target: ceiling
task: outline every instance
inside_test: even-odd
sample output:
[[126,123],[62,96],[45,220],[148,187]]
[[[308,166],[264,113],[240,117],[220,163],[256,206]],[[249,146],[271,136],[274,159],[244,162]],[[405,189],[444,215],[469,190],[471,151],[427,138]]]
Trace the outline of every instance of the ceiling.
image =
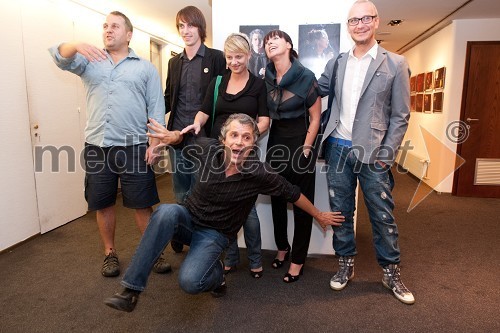
[[[500,0],[373,0],[378,10],[381,22],[376,37],[386,49],[399,53],[403,53],[439,30],[450,24],[452,20],[461,19],[500,18]],[[158,22],[174,22],[177,11],[188,5],[194,5],[201,9],[207,18],[208,32],[211,37],[211,0],[126,0],[115,0],[142,16],[148,17]],[[404,20],[399,26],[388,26],[388,22],[397,19]],[[239,4],[237,0],[230,1],[233,8]],[[209,44],[212,38],[206,38]],[[242,5],[249,2],[240,1]],[[310,4],[315,0],[309,0]]]
[[[452,20],[461,19],[500,18],[500,0],[390,0],[374,0],[378,10],[381,22],[376,37],[386,49],[399,53],[403,53],[433,34],[451,23]],[[400,19],[404,21],[398,26],[391,26],[387,25],[389,20]]]

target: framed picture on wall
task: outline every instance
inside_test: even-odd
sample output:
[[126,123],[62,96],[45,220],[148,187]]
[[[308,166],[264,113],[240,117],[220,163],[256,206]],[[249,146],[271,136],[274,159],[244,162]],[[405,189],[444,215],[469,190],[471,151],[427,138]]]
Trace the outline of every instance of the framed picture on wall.
[[441,92],[434,92],[433,97],[433,112],[436,113],[441,113],[442,111],[444,94],[441,90]]
[[416,104],[415,111],[418,112],[423,112],[423,98],[424,94],[420,93],[418,94],[416,94]]
[[415,112],[416,110],[416,95],[414,94],[410,96],[410,110],[411,112]]
[[434,71],[434,89],[443,89],[445,84],[445,66]]
[[425,73],[425,78],[424,87],[425,91],[431,91],[433,88],[434,83],[433,80],[433,72],[429,72]]
[[431,93],[427,93],[423,95],[423,111],[429,113],[432,111],[432,95]]
[[299,58],[301,63],[315,73],[315,77],[319,78],[323,72],[326,64],[331,58],[338,56],[340,48],[340,34],[341,26],[338,22],[337,24],[315,24],[299,25],[298,50]]
[[414,76],[413,75],[410,79],[410,93],[415,93],[416,91],[416,77]]
[[424,90],[424,84],[425,74],[423,73],[421,73],[416,76],[416,92],[423,92]]
[[265,35],[269,32],[273,30],[279,29],[279,25],[249,25],[245,26],[240,26],[240,32],[245,34],[249,37],[250,45],[252,49],[251,56],[249,61],[248,68],[252,74],[260,78],[264,79],[264,74],[265,68],[269,61],[267,57],[264,49],[263,40]]

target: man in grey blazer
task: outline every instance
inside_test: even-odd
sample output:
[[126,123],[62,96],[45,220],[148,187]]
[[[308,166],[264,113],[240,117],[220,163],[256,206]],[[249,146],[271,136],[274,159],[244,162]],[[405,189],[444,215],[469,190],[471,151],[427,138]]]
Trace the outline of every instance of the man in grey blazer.
[[[348,15],[347,28],[356,45],[348,52],[341,54],[339,58],[330,60],[319,80],[319,85],[325,94],[329,92],[331,82],[335,83],[330,119],[326,127],[321,143],[328,166],[327,178],[331,210],[342,212],[346,219],[342,226],[334,227],[333,246],[336,254],[339,258],[339,269],[329,282],[333,290],[342,290],[354,275],[354,257],[357,253],[353,222],[355,207],[355,192],[358,179],[363,192],[372,227],[377,260],[383,271],[383,285],[392,290],[397,299],[407,304],[413,304],[416,300],[400,279],[400,251],[398,243],[398,230],[393,213],[394,204],[392,193],[394,182],[390,168],[395,159],[397,151],[407,129],[410,112],[409,107],[409,67],[404,57],[387,51],[378,45],[375,39],[375,31],[380,23],[376,7],[370,0],[358,0],[353,4]],[[338,61],[338,70],[333,74],[335,61]]]

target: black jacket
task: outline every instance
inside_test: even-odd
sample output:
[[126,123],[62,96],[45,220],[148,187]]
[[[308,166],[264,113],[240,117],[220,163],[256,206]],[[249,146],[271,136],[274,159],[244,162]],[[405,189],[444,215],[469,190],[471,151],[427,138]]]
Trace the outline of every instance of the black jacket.
[[[167,127],[170,131],[172,129],[174,116],[176,111],[180,81],[180,77],[182,69],[182,64],[181,53],[180,53],[169,60],[168,67],[168,72],[166,82],[166,87],[164,96],[165,100],[166,113],[171,112],[168,122]],[[206,47],[204,56],[202,60],[201,89],[203,93],[202,100],[203,101],[208,85],[215,76],[224,74],[226,67],[226,62],[222,51]]]

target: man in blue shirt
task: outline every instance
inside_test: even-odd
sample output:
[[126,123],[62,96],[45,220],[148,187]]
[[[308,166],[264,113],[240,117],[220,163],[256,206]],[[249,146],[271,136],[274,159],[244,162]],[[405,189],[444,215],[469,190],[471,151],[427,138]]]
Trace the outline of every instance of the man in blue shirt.
[[[87,112],[87,124],[85,130],[85,150],[84,154],[86,167],[85,194],[89,210],[97,210],[97,222],[105,250],[105,258],[101,273],[107,277],[120,275],[119,264],[114,241],[114,234],[116,222],[115,205],[119,178],[120,180],[124,206],[135,210],[135,219],[140,232],[144,232],[152,212],[152,205],[159,202],[154,173],[150,166],[158,160],[159,156],[153,151],[160,141],[152,137],[150,145],[146,136],[148,117],[164,124],[165,111],[160,77],[156,69],[150,62],[140,58],[128,46],[133,34],[133,27],[129,19],[122,13],[115,11],[108,15],[103,26],[102,34],[104,49],[81,42],[69,42],[52,47],[49,51],[58,67],[80,76],[86,90]],[[154,268],[156,272],[166,273],[172,269],[160,256]]]

